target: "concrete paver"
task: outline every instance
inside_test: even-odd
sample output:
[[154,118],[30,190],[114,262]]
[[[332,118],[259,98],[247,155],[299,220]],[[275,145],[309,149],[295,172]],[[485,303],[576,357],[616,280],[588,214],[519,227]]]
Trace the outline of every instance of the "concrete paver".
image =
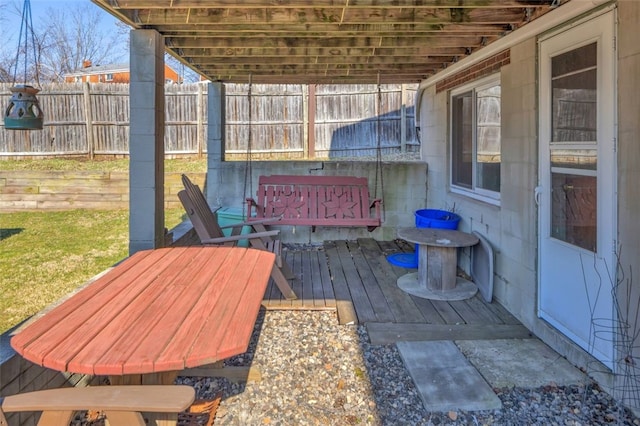
[[440,411],[463,410],[471,411],[497,409],[503,407],[500,400],[489,385],[464,356],[452,341],[422,341],[420,342],[400,342],[396,344],[403,360],[419,392],[427,411]]

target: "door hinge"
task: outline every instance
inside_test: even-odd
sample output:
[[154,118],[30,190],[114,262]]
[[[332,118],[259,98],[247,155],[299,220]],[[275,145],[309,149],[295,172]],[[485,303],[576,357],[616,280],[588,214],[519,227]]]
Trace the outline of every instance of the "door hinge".
[[613,140],[613,152],[616,153],[617,153],[618,149],[618,144],[617,137],[614,137]]
[[613,50],[616,51],[617,49],[617,37],[615,36],[613,36]]

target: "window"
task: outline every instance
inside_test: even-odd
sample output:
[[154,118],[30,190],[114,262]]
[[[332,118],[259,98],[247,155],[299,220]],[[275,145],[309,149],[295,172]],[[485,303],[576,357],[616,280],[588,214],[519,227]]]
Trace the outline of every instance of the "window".
[[104,81],[113,81],[113,75],[112,73],[108,73],[107,75],[106,73],[106,80]]
[[464,193],[490,201],[499,200],[500,196],[501,131],[500,123],[501,119],[501,88],[499,79],[494,77],[480,81],[473,85],[466,86],[451,92],[451,179],[452,190]]

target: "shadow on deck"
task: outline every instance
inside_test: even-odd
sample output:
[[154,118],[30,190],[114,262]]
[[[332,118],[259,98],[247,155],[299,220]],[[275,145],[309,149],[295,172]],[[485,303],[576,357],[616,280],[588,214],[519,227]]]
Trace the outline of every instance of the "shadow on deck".
[[396,283],[397,278],[410,271],[390,264],[385,258],[390,253],[409,252],[413,249],[402,241],[376,241],[372,239],[359,239],[355,241],[326,241],[322,247],[292,247],[284,253],[286,260],[300,279],[293,282],[292,286],[298,296],[298,300],[284,300],[272,280],[266,292],[263,304],[267,309],[336,310],[340,324],[366,324],[372,344],[387,344],[403,341],[528,338],[532,335],[517,319],[496,302],[487,303],[478,295],[468,300],[447,302],[424,299],[410,295],[399,288]]

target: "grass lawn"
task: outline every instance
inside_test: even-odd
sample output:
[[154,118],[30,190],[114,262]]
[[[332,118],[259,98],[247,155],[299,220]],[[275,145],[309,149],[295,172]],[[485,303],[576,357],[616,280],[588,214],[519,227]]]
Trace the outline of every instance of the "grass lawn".
[[[0,213],[0,299],[0,334],[71,292],[92,277],[126,257],[128,253],[128,210],[97,211],[93,210],[72,210],[60,212],[36,212]],[[181,222],[184,211],[180,209],[172,209],[165,213],[166,227],[170,229]]]

